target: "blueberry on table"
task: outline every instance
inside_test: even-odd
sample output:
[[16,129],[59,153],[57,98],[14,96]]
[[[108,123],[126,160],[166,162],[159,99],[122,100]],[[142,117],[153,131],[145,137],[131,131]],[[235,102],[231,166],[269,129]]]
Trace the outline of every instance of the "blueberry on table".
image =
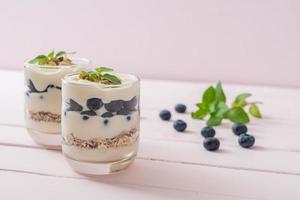
[[185,113],[186,109],[186,105],[182,104],[177,104],[175,107],[176,112],[181,113]]
[[91,98],[87,100],[87,107],[91,110],[96,110],[100,109],[103,105],[103,103],[101,99],[97,98]]
[[253,146],[255,142],[255,137],[251,135],[245,134],[241,134],[238,139],[238,141],[241,147],[242,146],[244,148],[249,148]]
[[171,112],[168,110],[162,110],[159,114],[160,118],[163,120],[170,120],[171,116]]
[[247,133],[248,130],[246,125],[242,124],[235,124],[232,126],[232,130],[235,135],[239,136],[239,135]]
[[181,132],[182,132],[186,129],[187,125],[186,122],[185,122],[182,120],[176,120],[173,125],[173,127],[174,127],[176,131]]
[[203,129],[202,127],[201,134],[204,138],[213,137],[215,136],[215,132],[216,133],[214,128],[210,127],[204,127]]
[[219,149],[220,143],[220,142],[217,138],[213,137],[210,137],[206,138],[203,142],[203,146],[204,146],[206,150],[210,151],[214,151]]

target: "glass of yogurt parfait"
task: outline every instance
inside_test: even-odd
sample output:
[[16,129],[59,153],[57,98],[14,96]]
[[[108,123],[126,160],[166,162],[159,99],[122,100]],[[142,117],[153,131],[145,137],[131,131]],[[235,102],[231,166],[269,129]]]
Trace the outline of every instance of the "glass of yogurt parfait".
[[88,175],[100,175],[113,173],[124,169],[132,163],[137,153],[139,140],[139,123],[140,119],[139,110],[139,101],[140,85],[139,80],[135,75],[113,73],[110,68],[98,68],[94,71],[83,71],[78,74],[69,75],[64,78],[62,82],[62,97],[63,101],[62,112],[63,113],[62,120],[62,150],[65,157],[68,162],[74,170],[80,173]]
[[35,142],[50,149],[59,149],[61,146],[61,79],[66,75],[71,73],[78,72],[89,65],[89,60],[81,58],[69,58],[68,53],[62,51],[56,52],[52,51],[47,55],[40,55],[33,59],[26,62],[24,66],[25,84],[25,125],[28,131]]

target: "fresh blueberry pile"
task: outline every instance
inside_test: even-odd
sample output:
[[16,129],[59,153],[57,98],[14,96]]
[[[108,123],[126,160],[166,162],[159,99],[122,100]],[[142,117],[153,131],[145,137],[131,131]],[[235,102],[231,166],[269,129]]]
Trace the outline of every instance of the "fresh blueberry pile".
[[[114,100],[108,103],[103,103],[102,99],[96,98],[91,98],[86,101],[86,106],[89,110],[83,110],[83,106],[79,104],[79,103],[72,99],[69,100],[69,102],[66,102],[67,107],[65,111],[65,114],[70,111],[79,112],[82,117],[83,120],[87,120],[92,116],[97,116],[97,115],[96,111],[104,107],[106,111],[100,116],[103,118],[110,118],[117,115],[123,115],[128,117],[125,118],[129,121],[131,120],[131,116],[128,116],[131,114],[137,110],[136,108],[137,104],[137,97],[133,97],[132,99],[128,101],[122,100]],[[104,124],[108,124],[108,121],[104,120]]]
[[[179,120],[174,121],[173,126],[174,129],[179,132],[183,132],[185,131],[187,127],[187,123],[184,121],[179,119]],[[160,110],[159,116],[162,120],[166,121],[170,120],[172,115],[170,111],[165,109],[161,111]],[[186,110],[186,105],[182,104],[177,104],[175,107],[175,111],[179,113],[184,113]]]
[[[241,147],[245,148],[249,148],[253,146],[255,142],[255,137],[251,135],[247,134],[248,130],[247,126],[243,124],[233,124],[232,129],[233,133],[237,136],[238,136],[238,142]],[[215,129],[212,127],[207,126],[203,128],[202,127],[201,134],[204,138],[203,145],[206,150],[210,151],[214,151],[218,150],[220,146],[220,142],[218,138],[215,137],[216,133]],[[187,123],[185,121],[181,120],[178,120],[174,121],[173,126],[176,131],[181,132],[185,131],[187,127]],[[159,116],[162,120],[167,121],[171,119],[172,115],[170,111],[165,109],[160,111]],[[182,104],[177,104],[175,107],[175,111],[179,113],[185,113],[187,108],[186,105]]]
[[203,142],[203,144],[204,148],[210,151],[214,151],[218,150],[220,146],[220,142],[219,139],[214,137],[216,133],[214,128],[210,127],[207,126],[207,127],[202,128],[201,133],[201,135],[205,138]]

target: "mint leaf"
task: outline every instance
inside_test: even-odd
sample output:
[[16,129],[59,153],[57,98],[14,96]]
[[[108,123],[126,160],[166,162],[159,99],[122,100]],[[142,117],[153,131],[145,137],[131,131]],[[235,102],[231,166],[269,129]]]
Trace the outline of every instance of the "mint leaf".
[[257,105],[256,104],[252,104],[249,108],[249,113],[254,117],[258,118],[262,118],[261,112],[260,111]]
[[211,85],[210,87],[206,89],[202,97],[202,102],[207,105],[211,104],[215,99],[215,90]]
[[217,106],[217,109],[215,115],[217,117],[225,118],[224,114],[225,116],[225,114],[229,109],[227,105],[225,105],[227,104],[223,102],[219,102]]
[[117,77],[111,74],[105,74],[100,77],[104,80],[107,80],[112,84],[114,85],[121,84],[121,80]]
[[208,113],[208,111],[203,109],[199,109],[195,112],[191,112],[193,113],[191,115],[193,119],[203,119]]
[[226,97],[223,90],[222,85],[222,84],[219,80],[216,86],[215,93],[217,101],[227,102],[226,101]]
[[243,93],[237,96],[232,104],[233,107],[239,107],[237,106],[243,107],[247,104],[246,99],[252,95],[249,93]]
[[55,54],[53,50],[48,54],[48,58],[52,59],[53,57],[54,59],[54,54]]
[[206,122],[207,126],[217,126],[221,124],[222,120],[222,118],[220,117],[215,116],[211,116],[207,122],[207,124]]
[[111,71],[113,71],[113,69],[104,67],[99,67],[95,69],[98,73],[106,72]]
[[36,64],[47,63],[48,59],[48,57],[44,55],[39,55],[37,56],[33,59],[28,62],[31,64]]
[[58,58],[63,56],[67,53],[64,51],[60,51],[56,53],[55,58]]
[[248,115],[244,110],[243,108],[239,107],[232,107],[234,108],[230,108],[226,113],[226,117],[231,121],[235,123],[239,123],[244,124],[248,123],[250,121]]

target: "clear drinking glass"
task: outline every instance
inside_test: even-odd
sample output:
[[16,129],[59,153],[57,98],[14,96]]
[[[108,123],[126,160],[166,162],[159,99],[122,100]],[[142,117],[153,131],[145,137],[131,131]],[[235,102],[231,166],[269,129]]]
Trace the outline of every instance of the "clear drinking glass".
[[123,83],[119,85],[107,85],[79,79],[77,74],[67,76],[63,79],[62,92],[63,105],[62,108],[62,138],[63,136],[62,149],[63,153],[68,162],[74,170],[82,174],[93,175],[110,174],[124,169],[132,163],[137,153],[139,140],[140,113],[139,106],[140,82],[136,76],[125,74],[118,74]]
[[25,125],[28,131],[35,142],[51,149],[59,149],[61,146],[61,79],[66,75],[72,73],[77,72],[81,69],[85,68],[90,64],[89,60],[81,58],[72,58],[73,65],[67,66],[51,66],[26,63],[24,64],[25,86]]

